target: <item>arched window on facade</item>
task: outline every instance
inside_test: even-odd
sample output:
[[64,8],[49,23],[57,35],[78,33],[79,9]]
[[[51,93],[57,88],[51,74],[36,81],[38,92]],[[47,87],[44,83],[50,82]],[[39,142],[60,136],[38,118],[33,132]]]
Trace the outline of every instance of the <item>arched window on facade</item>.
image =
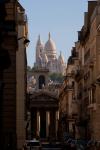
[[45,77],[42,75],[40,75],[39,78],[39,89],[42,89],[43,86],[45,86]]

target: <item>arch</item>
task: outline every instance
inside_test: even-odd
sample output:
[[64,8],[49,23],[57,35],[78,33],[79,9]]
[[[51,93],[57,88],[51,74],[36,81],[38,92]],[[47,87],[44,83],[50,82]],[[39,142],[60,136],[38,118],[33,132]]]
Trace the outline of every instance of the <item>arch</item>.
[[43,85],[45,85],[45,76],[41,75],[39,77],[39,89],[42,89]]

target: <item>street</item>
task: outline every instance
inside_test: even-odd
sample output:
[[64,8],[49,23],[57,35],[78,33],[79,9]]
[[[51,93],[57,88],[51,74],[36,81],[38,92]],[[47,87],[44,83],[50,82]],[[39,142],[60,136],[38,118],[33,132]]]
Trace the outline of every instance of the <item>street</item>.
[[57,142],[55,143],[42,143],[42,150],[62,150],[63,149],[61,143]]

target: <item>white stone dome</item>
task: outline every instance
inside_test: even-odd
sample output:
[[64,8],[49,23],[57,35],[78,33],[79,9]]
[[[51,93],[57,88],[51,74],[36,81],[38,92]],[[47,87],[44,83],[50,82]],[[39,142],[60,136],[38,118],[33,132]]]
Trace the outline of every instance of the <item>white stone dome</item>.
[[48,57],[48,55],[56,55],[56,46],[53,40],[51,39],[50,34],[49,32],[49,38],[45,45],[44,49]]

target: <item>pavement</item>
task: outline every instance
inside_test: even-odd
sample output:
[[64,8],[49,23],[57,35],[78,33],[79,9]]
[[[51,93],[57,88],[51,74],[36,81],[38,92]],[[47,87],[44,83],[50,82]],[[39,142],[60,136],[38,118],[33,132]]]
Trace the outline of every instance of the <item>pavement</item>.
[[51,142],[53,143],[46,142],[42,142],[42,150],[62,150],[62,146],[60,142]]

